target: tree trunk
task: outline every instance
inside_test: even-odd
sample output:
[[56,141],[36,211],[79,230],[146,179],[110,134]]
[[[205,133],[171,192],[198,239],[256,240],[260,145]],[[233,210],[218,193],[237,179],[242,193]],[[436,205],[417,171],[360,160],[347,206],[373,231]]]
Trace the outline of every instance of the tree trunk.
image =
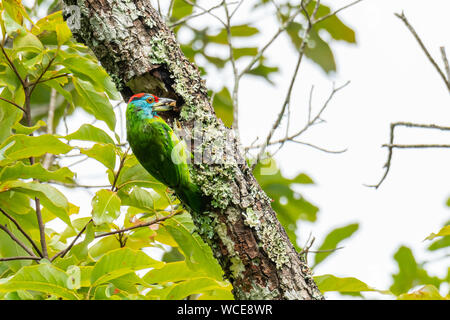
[[233,285],[233,293],[236,299],[324,299],[313,280],[309,269],[293,246],[271,207],[270,200],[261,189],[245,161],[238,142],[231,129],[226,128],[216,116],[209,100],[206,87],[197,69],[183,54],[172,32],[147,0],[65,0],[64,15],[75,37],[90,47],[114,81],[126,102],[133,93],[148,92],[164,97],[175,98],[180,108],[166,119],[170,125],[178,123],[187,134],[185,140],[190,141],[189,137],[197,138],[191,148],[195,157],[190,166],[192,178],[209,200],[208,211],[200,214],[192,212],[192,217],[199,233],[205,242],[210,246],[215,257],[223,268],[226,277]]

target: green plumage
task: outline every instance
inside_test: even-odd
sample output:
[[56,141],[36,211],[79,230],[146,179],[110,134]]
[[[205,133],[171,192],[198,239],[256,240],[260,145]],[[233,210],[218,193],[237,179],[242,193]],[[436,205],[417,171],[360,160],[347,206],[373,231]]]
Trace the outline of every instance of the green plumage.
[[127,122],[127,138],[135,156],[142,165],[153,177],[174,190],[183,203],[190,207],[193,211],[200,212],[204,211],[204,203],[200,189],[191,181],[189,170],[187,163],[187,156],[191,154],[186,149],[185,143],[179,139],[165,121],[156,115],[156,112],[152,111],[151,105],[145,104],[138,101],[132,102],[131,98],[127,108],[126,116]]

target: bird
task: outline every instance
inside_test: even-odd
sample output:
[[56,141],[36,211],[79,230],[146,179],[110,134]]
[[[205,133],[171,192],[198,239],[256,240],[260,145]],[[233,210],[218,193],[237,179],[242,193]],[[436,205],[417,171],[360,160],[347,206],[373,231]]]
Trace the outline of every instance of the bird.
[[200,189],[192,180],[187,161],[188,157],[192,157],[184,141],[179,139],[172,129],[157,113],[172,110],[176,105],[176,101],[168,98],[161,98],[149,93],[139,93],[132,96],[127,103],[126,116],[127,139],[132,150],[135,156],[140,163],[153,177],[173,190],[183,203],[196,212],[200,213],[205,210],[205,199]]

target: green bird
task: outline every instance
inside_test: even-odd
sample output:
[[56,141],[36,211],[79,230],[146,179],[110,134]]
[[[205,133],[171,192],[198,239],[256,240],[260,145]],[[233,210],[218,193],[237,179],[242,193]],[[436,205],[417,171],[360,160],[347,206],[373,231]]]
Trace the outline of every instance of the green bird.
[[205,208],[205,202],[202,194],[197,185],[193,183],[191,179],[187,162],[188,156],[191,157],[190,153],[186,148],[186,144],[178,138],[171,128],[157,113],[171,110],[176,105],[176,101],[168,98],[160,98],[152,94],[144,93],[140,93],[132,96],[128,102],[126,114],[127,130],[127,139],[136,157],[143,167],[155,178],[175,191],[182,202],[196,212],[203,212]]

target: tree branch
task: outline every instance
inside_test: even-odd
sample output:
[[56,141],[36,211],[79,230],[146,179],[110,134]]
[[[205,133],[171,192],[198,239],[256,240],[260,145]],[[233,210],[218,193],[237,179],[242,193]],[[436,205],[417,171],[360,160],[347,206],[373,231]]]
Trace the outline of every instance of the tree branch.
[[394,148],[445,148],[449,148],[449,146],[444,144],[440,145],[434,144],[424,145],[426,144],[416,145],[404,145],[394,144],[395,128],[401,126],[410,128],[414,128],[431,129],[445,131],[450,131],[450,127],[436,125],[434,124],[419,124],[408,122],[398,122],[390,124],[390,136],[389,143],[382,146],[388,148],[388,153],[387,160],[384,166],[385,171],[382,177],[378,183],[374,185],[365,185],[368,187],[372,187],[378,189],[386,178],[389,172],[391,165],[392,157]]
[[43,255],[41,251],[39,249],[37,245],[32,239],[19,224],[15,219],[1,208],[0,209],[0,210],[8,219],[14,223],[17,228],[27,239],[41,258]]
[[415,30],[409,22],[403,12],[401,14],[395,13],[395,16],[402,20],[403,22],[412,34],[427,57],[430,62],[434,67],[441,77],[446,85],[448,90],[450,91],[450,83],[449,79],[447,79],[445,75],[441,69],[431,55],[425,46],[423,42]]
[[32,257],[36,257],[32,251],[31,249],[30,249],[19,239],[5,226],[1,224],[0,225],[0,229],[1,229],[8,234],[13,241],[14,241],[21,247]]

